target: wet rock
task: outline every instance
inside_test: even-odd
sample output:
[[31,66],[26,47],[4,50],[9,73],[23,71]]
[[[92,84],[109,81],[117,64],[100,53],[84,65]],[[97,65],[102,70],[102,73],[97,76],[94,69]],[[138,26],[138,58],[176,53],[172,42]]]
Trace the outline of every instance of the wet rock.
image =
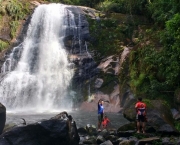
[[78,129],[78,133],[84,135],[88,133],[86,129],[82,127],[81,127],[79,128]]
[[180,88],[179,88],[175,91],[174,102],[175,104],[177,109],[178,109],[179,112],[180,110]]
[[135,145],[135,142],[132,140],[125,140],[121,142],[120,141],[119,145]]
[[109,140],[114,144],[115,144],[117,139],[118,139],[118,137],[114,135],[108,135],[108,137],[107,135],[105,139],[108,140]]
[[6,124],[3,130],[3,133],[8,131],[15,127],[17,127],[17,124],[13,123],[8,123],[10,124]]
[[2,133],[5,125],[6,119],[6,109],[4,105],[0,103],[0,135]]
[[118,131],[118,133],[117,133],[119,137],[127,137],[132,136],[135,132],[135,130],[129,130],[127,131]]
[[85,127],[89,135],[97,135],[97,130],[95,125],[93,125],[87,124],[86,127]]
[[174,119],[176,120],[180,120],[180,112],[178,111],[174,108],[172,109],[171,110],[172,114]]
[[104,129],[98,134],[101,135],[105,138],[109,135],[109,131],[108,133],[107,129]]
[[123,125],[122,126],[118,128],[117,132],[122,131],[135,130],[136,124],[135,122],[130,122],[130,123]]
[[108,140],[106,141],[105,142],[100,144],[101,145],[113,145],[111,141]]
[[158,130],[158,132],[162,135],[179,135],[179,133],[175,128],[168,124],[165,124],[161,126]]
[[109,135],[117,135],[117,131],[112,129],[113,130],[109,130]]
[[85,138],[87,139],[82,142],[85,144],[95,144],[96,143],[96,139],[95,136],[91,136],[87,138]]
[[103,143],[104,141],[105,143],[105,139],[102,135],[98,135],[97,140],[96,138],[96,143],[99,144]]
[[146,127],[146,132],[151,133],[155,133],[157,129],[156,128],[156,127],[149,124],[147,124]]
[[103,83],[103,79],[99,78],[98,77],[95,81],[95,88],[100,88],[101,87]]
[[129,140],[128,139],[124,137],[121,137],[116,140],[119,142],[119,143],[125,140]]
[[132,135],[131,137],[130,135],[129,140],[136,142],[139,140],[135,137],[133,136]]
[[25,145],[29,144],[34,145],[40,145],[38,144],[48,145],[52,144],[57,145],[61,144],[62,145],[78,145],[79,143],[79,134],[78,136],[76,125],[72,118],[68,114],[63,112],[51,119],[40,122],[34,124],[30,124],[26,126],[16,127],[7,132],[3,133],[0,137],[0,144],[7,145],[17,144],[18,145]]
[[162,145],[173,145],[176,144],[171,142],[169,137],[166,137],[162,138]]
[[144,138],[139,140],[137,144],[138,145],[144,145],[149,143],[152,144],[152,142],[156,141],[156,142],[160,141],[160,138],[158,137],[153,137],[149,138]]
[[125,104],[124,107],[123,111],[123,115],[127,120],[131,121],[135,121],[136,117],[135,104],[137,101],[135,98],[128,98],[128,99]]

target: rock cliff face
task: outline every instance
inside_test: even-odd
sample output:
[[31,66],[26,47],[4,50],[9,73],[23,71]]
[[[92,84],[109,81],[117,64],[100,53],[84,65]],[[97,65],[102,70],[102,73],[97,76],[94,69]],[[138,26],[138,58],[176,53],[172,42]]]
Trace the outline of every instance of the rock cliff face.
[[[107,112],[117,112],[120,110],[119,105],[120,104],[119,95],[118,75],[119,67],[119,57],[114,55],[108,57],[102,60],[99,64],[94,61],[93,54],[88,48],[88,42],[92,39],[89,30],[89,25],[85,15],[89,15],[93,19],[97,18],[95,14],[96,10],[89,8],[84,7],[68,6],[67,10],[72,12],[75,17],[75,24],[77,27],[77,31],[73,32],[70,27],[66,32],[66,36],[64,39],[64,45],[69,54],[69,60],[72,64],[71,66],[74,70],[74,76],[72,80],[71,92],[70,93],[74,98],[75,106],[78,106],[80,101],[81,102],[85,100],[89,100],[85,103],[93,102],[96,103],[98,99],[103,98],[101,99],[109,100],[110,103],[106,104]],[[6,58],[8,58],[12,48],[18,45],[22,42],[26,35],[27,30],[31,17],[30,15],[23,20],[19,24],[18,28],[17,37],[12,39],[10,37],[10,27],[6,27],[8,31],[1,33],[1,39],[5,39],[7,36],[9,37],[10,47],[1,53],[0,65],[1,67]],[[41,4],[40,2],[30,2],[30,9],[33,11],[34,8]],[[14,56],[18,59],[21,53],[16,51],[17,56]],[[96,110],[96,108],[92,109],[89,110]]]

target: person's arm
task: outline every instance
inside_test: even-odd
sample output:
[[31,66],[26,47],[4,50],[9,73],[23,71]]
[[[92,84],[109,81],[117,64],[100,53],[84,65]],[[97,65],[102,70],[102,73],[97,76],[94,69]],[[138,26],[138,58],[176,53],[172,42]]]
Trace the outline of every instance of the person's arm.
[[138,112],[138,103],[136,103],[135,106],[136,112]]
[[145,117],[147,114],[147,107],[145,103]]

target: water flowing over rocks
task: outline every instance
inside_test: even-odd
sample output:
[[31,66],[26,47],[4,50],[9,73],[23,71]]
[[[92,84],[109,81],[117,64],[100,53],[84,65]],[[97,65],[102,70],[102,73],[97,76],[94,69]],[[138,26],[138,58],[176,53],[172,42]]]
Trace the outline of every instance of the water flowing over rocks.
[[[69,69],[74,71],[73,74],[72,81],[69,88],[69,93],[67,93],[68,99],[73,101],[73,105],[76,109],[82,101],[87,100],[90,102],[91,98],[99,98],[103,98],[110,101],[110,103],[105,105],[110,112],[117,112],[120,110],[119,103],[120,103],[119,96],[119,89],[117,76],[119,72],[119,57],[113,55],[103,59],[98,65],[93,58],[94,53],[88,50],[88,42],[92,39],[89,33],[89,25],[85,15],[91,16],[91,18],[96,19],[96,15],[97,11],[93,9],[85,7],[79,6],[74,6],[68,5],[64,10],[68,12],[65,21],[67,20],[67,26],[63,40],[64,46],[68,54],[68,58],[69,62],[68,67]],[[16,69],[20,60],[25,45],[21,43],[27,39],[27,35],[29,24],[32,25],[31,22],[33,18],[33,15],[26,18],[26,21],[21,24],[21,31],[19,31],[19,35],[16,40],[11,47],[15,49],[6,51],[4,56],[1,60],[1,66],[6,59],[6,67],[2,68],[4,73],[8,71]],[[38,51],[37,49],[31,50],[32,56],[34,58],[31,62],[30,70],[36,72],[37,67],[35,63],[39,58],[39,50],[38,46],[40,37],[39,39],[35,40],[38,41],[33,44],[37,44]],[[45,29],[45,24],[42,23],[46,21],[45,19],[38,23],[41,24],[41,28],[37,25],[37,34],[34,34],[34,36],[38,35],[41,36],[41,30]],[[31,1],[32,8],[37,7],[35,10],[40,7],[42,2],[35,1]],[[15,107],[19,105],[16,100],[16,104],[12,105],[8,105]],[[31,90],[31,86],[25,88],[29,88],[26,90]],[[27,91],[28,95],[32,91]],[[103,96],[99,97],[99,92]],[[17,100],[15,96],[13,99]],[[17,92],[21,92],[19,89]],[[63,96],[62,94],[58,96]],[[88,106],[93,106],[92,104]],[[89,110],[94,110],[93,108]],[[38,96],[37,95],[32,96]]]

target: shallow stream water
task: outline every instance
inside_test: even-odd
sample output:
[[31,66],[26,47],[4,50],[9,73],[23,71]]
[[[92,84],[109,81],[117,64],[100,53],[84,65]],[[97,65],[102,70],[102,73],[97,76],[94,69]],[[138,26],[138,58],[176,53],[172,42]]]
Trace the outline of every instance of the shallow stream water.
[[[6,124],[13,123],[18,124],[16,125],[21,125],[23,122],[24,121],[20,118],[24,118],[25,119],[27,124],[35,123],[36,122],[40,121],[44,119],[49,119],[52,117],[53,117],[59,113],[55,112],[57,113],[52,112],[54,113],[40,113],[36,114],[20,113],[7,113],[6,120]],[[75,111],[67,111],[68,114],[71,115],[76,122],[77,128],[86,126],[88,124],[96,125],[97,127],[97,120],[98,122],[97,116],[97,112],[93,112]],[[129,121],[124,118],[122,114],[118,113],[106,113],[111,122],[111,127],[114,128],[118,128],[123,125],[128,123]]]

